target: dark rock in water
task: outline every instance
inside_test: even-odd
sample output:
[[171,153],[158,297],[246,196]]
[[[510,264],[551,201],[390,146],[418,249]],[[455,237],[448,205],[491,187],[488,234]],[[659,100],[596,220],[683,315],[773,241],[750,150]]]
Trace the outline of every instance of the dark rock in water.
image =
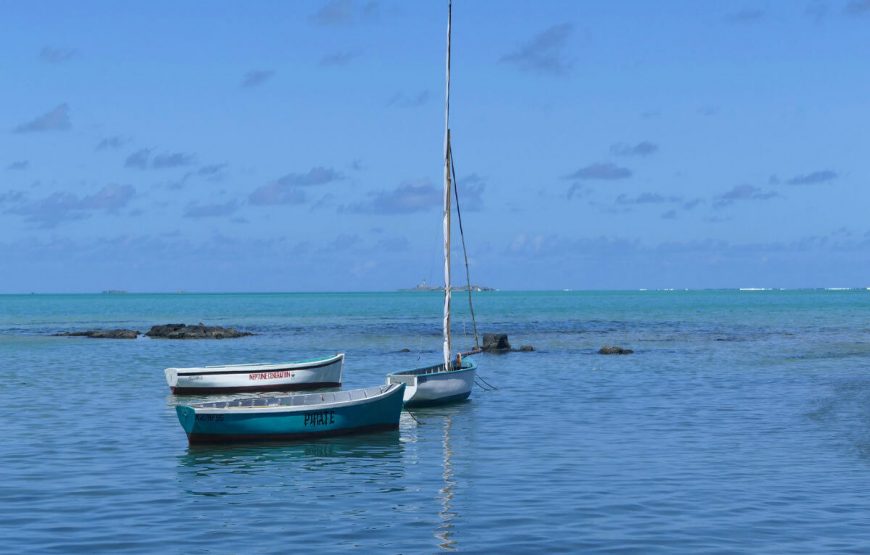
[[608,355],[617,354],[617,355],[632,354],[634,351],[630,349],[624,348],[617,346],[609,346],[605,345],[599,349],[598,354]]
[[483,343],[482,350],[485,352],[505,352],[510,351],[511,347],[508,338],[507,334],[501,334],[485,333],[483,339]]
[[52,335],[57,336],[70,336],[96,338],[117,339],[136,339],[140,333],[136,330],[122,329],[116,329],[114,330],[92,330],[73,332],[61,332]]
[[516,349],[517,352],[534,352],[535,348],[531,345],[523,345]]
[[408,348],[404,348],[399,351],[401,353],[408,353],[412,351]]
[[235,338],[253,335],[249,332],[239,331],[232,328],[226,328],[218,326],[207,326],[201,323],[194,325],[188,325],[183,324],[170,324],[153,326],[145,335],[152,338],[171,339],[216,339]]
[[169,324],[152,326],[149,331],[145,333],[146,336],[154,338],[160,338],[169,337],[171,333],[179,332],[187,327],[185,323],[179,324]]
[[113,330],[95,330],[95,332],[88,335],[88,337],[97,338],[124,339],[136,339],[140,334],[140,332],[136,330],[126,329],[117,329]]

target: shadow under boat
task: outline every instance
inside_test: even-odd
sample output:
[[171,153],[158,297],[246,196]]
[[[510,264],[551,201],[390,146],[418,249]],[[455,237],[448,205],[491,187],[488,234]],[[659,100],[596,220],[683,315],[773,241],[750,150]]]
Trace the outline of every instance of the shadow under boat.
[[[377,477],[398,488],[402,487],[405,467],[403,463],[405,446],[398,430],[386,432],[329,438],[304,442],[241,444],[214,444],[190,445],[185,452],[177,457],[178,482],[192,494],[211,497],[236,495],[235,482],[221,477],[229,475],[274,477],[277,471],[279,475],[293,477],[297,480],[322,482],[337,472],[358,472],[362,469],[377,469]],[[251,478],[246,476],[243,481],[248,482]]]
[[277,441],[266,444],[259,442],[188,444],[186,452],[178,458],[181,466],[191,466],[195,467],[236,466],[243,460],[256,461],[257,464],[278,462],[283,460],[299,458],[303,459],[322,458],[326,459],[359,458],[383,459],[401,456],[403,445],[399,429],[384,432],[368,433],[315,439],[303,442],[297,441]]

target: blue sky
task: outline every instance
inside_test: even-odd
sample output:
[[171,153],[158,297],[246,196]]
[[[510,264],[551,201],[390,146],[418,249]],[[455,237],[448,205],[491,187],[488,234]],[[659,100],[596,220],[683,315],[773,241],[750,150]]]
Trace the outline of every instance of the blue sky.
[[[0,292],[173,291],[266,291],[385,290],[441,281],[440,214],[446,1],[333,0],[308,2],[0,2]],[[473,281],[503,289],[575,289],[870,286],[870,0],[706,2],[510,2],[455,0],[451,126]]]

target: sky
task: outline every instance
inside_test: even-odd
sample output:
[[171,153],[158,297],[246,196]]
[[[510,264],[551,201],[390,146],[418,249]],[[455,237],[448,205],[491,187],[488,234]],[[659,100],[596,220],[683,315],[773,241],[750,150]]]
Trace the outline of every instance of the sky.
[[[0,293],[127,291],[370,291],[443,283],[440,203],[442,198],[446,1],[328,0],[289,2],[53,2],[0,0]],[[451,133],[472,282],[504,290],[870,286],[870,0],[746,1],[517,1],[455,0],[453,7]],[[454,284],[462,282],[461,251],[454,250]]]

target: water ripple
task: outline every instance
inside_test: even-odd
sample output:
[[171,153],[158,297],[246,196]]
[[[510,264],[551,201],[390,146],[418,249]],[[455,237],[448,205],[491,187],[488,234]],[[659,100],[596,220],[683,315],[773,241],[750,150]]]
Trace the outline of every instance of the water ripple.
[[[0,300],[0,418],[4,423],[4,440],[0,446],[0,537],[6,551],[21,553],[285,552],[300,546],[311,552],[366,550],[382,552],[725,553],[867,552],[870,548],[866,517],[870,502],[870,387],[865,295],[778,292],[767,295],[691,293],[508,294],[483,297],[484,331],[506,331],[515,343],[532,343],[537,352],[477,356],[481,375],[500,389],[490,392],[475,389],[471,402],[403,414],[399,432],[301,443],[207,447],[188,447],[161,371],[168,366],[301,358],[341,350],[347,353],[345,388],[382,383],[385,372],[438,358],[438,298],[422,295],[108,296]],[[217,342],[116,341],[47,337],[53,331],[78,327],[142,327],[152,322],[200,320],[258,331],[255,337]],[[594,353],[607,342],[635,348],[632,356],[604,357]],[[468,326],[457,322],[457,342],[469,344]]]

